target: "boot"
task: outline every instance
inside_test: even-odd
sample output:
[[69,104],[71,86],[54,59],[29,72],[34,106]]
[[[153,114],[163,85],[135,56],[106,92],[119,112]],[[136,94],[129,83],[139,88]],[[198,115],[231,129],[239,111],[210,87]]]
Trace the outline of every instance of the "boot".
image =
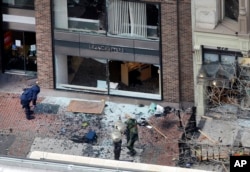
[[34,116],[31,116],[26,119],[31,120],[35,118]]
[[134,150],[130,150],[129,152],[126,153],[131,156],[135,156],[136,155],[136,151],[133,149]]
[[31,116],[31,111],[28,109],[26,109],[26,118],[29,120],[31,120],[35,118],[34,116]]

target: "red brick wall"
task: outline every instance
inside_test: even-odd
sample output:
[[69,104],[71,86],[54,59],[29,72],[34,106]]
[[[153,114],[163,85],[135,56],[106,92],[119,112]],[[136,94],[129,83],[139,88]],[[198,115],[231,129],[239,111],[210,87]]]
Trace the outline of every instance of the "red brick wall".
[[[180,1],[174,0],[172,1],[161,2],[161,24],[162,53],[162,60],[163,92],[163,98],[165,102],[171,102],[175,103],[186,102],[194,102],[193,77],[193,70],[192,47],[192,35],[191,12],[191,0],[178,0]],[[178,9],[176,8],[178,3]]]
[[162,3],[161,6],[161,28],[162,50],[162,65],[163,87],[163,95],[164,101],[178,103],[180,102],[179,87],[179,75],[178,42],[177,21],[177,6],[176,2],[169,2],[167,3]]
[[180,82],[181,88],[181,97],[183,102],[194,102],[194,87],[193,68],[193,64],[192,43],[192,31],[191,10],[191,1],[189,0],[182,0],[180,1],[179,10],[179,30],[180,36],[179,34],[180,40],[180,56],[181,62],[180,60],[181,66],[181,84]]
[[52,47],[52,43],[51,14],[51,0],[36,0],[35,3],[35,8],[36,28],[36,36],[37,56],[37,67],[38,67],[37,71],[38,79],[41,83],[41,87],[46,88],[53,88],[53,84],[54,80],[53,75],[53,64]]

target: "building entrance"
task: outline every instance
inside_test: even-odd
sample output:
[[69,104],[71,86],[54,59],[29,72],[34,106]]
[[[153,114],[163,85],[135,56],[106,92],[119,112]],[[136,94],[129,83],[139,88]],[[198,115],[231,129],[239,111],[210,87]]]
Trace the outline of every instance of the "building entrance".
[[19,31],[8,30],[4,32],[4,49],[3,53],[4,67],[4,72],[9,73],[31,74],[35,74],[37,72],[37,68],[36,47],[36,42],[35,33],[33,32]]

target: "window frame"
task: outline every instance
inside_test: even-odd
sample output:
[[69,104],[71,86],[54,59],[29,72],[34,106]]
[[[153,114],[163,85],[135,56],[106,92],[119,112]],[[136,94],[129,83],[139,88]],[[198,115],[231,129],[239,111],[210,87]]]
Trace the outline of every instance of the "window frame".
[[10,1],[9,3],[5,3],[2,1],[1,3],[2,7],[12,8],[27,9],[34,10],[35,8],[35,0],[29,0],[29,2],[32,1],[31,3],[34,3],[31,5],[24,5],[26,4],[22,5],[14,5],[10,4]]
[[[205,66],[210,64],[213,65],[223,66],[223,68],[227,68],[231,65],[235,64],[235,71],[239,70],[238,64],[239,58],[242,58],[243,56],[243,54],[239,52],[227,50],[220,47],[217,47],[217,49],[211,49],[203,48],[202,51],[202,70],[203,74],[201,74],[206,76],[204,69]],[[205,63],[205,56],[206,52],[208,54],[213,54],[218,55],[218,63]],[[223,58],[223,55],[228,56],[236,57],[235,58],[234,63],[230,64],[224,64],[223,63],[221,59]],[[219,80],[223,78],[213,78]],[[212,78],[208,76],[209,77],[205,77],[209,79],[209,78],[212,79]],[[239,74],[236,72],[236,76],[237,75]],[[199,73],[198,76],[200,75]]]
[[[228,17],[226,17],[225,0],[220,0],[219,7],[219,9],[220,13],[219,18],[222,23],[224,20],[228,20],[232,22],[238,23],[238,19],[236,20],[234,20]],[[240,9],[239,11],[240,6],[239,4],[238,13],[239,13]]]
[[[140,2],[129,0],[121,0],[119,1],[130,2],[137,3],[141,3],[145,4],[146,11],[147,12],[148,5],[154,5],[158,10],[157,16],[158,16],[157,20],[157,25],[148,25],[147,20],[148,22],[148,16],[150,16],[146,13],[146,25],[147,29],[155,26],[156,27],[156,37],[153,38],[147,35],[149,34],[147,33],[146,37],[137,36],[133,35],[113,34],[109,32],[110,28],[109,27],[109,17],[108,19],[109,14],[108,5],[109,1],[106,1],[107,13],[106,12],[107,20],[107,29],[106,27],[107,32],[107,36],[114,37],[118,37],[132,39],[136,38],[141,39],[156,40],[160,40],[160,24],[161,26],[160,17],[160,3],[146,2]],[[131,25],[130,20],[128,24]],[[128,29],[131,30],[131,28]]]
[[[131,34],[113,34],[109,32],[109,26],[108,22],[112,20],[108,18],[109,14],[108,8],[110,1],[106,0],[100,1],[100,5],[101,3],[105,3],[105,7],[102,5],[105,9],[102,10],[102,18],[94,19],[83,18],[84,13],[78,15],[77,13],[69,15],[69,4],[67,0],[63,6],[64,9],[59,9],[60,5],[57,6],[58,0],[54,0],[53,3],[54,20],[53,18],[54,25],[56,30],[63,30],[73,32],[80,32],[90,34],[104,35],[110,37],[116,37],[128,39],[136,39],[141,40],[160,41],[160,35],[161,30],[160,25],[161,25],[160,16],[161,4],[157,2],[137,2],[129,0],[130,1],[120,0],[121,1],[135,3],[140,3],[145,5],[146,11],[145,15],[142,19],[146,20],[145,25],[140,26],[143,28],[146,28],[145,36],[138,36]],[[62,21],[56,16],[62,16],[61,13],[66,19]],[[61,21],[60,24],[55,21]],[[138,23],[134,23],[135,27]],[[137,20],[140,21],[141,17]],[[67,11],[68,12],[64,12],[64,10]]]

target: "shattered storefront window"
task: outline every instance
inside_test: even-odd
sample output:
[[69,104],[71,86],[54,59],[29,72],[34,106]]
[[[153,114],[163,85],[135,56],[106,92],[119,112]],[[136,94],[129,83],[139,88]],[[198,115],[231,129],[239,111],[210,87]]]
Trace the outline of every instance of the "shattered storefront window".
[[227,53],[223,52],[218,52],[218,54],[204,53],[203,59],[203,63],[197,77],[197,83],[204,86],[204,94],[207,111],[208,112],[216,110],[218,112],[225,112],[225,105],[229,106],[233,106],[242,110],[250,109],[249,105],[250,101],[250,63],[246,66],[246,61],[250,59],[246,58],[242,58],[239,53],[237,56],[235,52],[234,56],[232,52]]

